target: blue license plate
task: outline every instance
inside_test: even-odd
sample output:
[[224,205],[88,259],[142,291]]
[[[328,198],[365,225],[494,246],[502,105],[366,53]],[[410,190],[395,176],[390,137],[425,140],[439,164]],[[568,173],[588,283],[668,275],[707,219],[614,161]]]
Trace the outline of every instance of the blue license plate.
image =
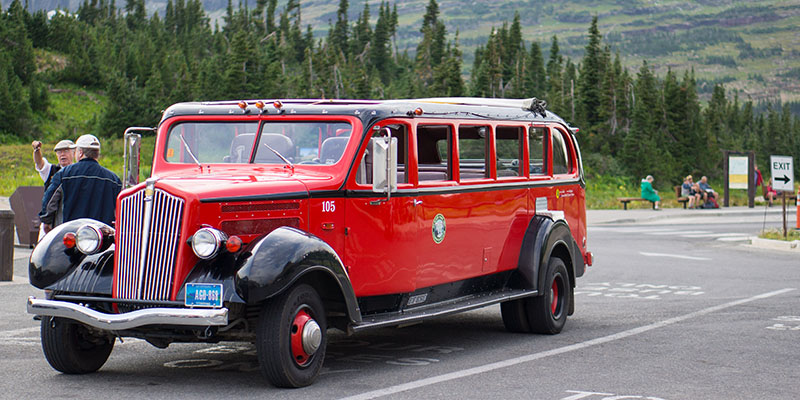
[[209,284],[187,283],[185,287],[185,305],[189,307],[213,307],[218,308],[222,306],[222,299],[223,289],[221,284]]

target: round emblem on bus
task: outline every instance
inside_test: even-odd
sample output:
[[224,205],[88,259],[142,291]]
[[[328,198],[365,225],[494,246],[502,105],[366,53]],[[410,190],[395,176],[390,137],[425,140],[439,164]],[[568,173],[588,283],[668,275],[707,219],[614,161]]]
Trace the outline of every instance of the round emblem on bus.
[[446,224],[445,217],[441,214],[437,214],[434,218],[432,224],[432,235],[433,239],[436,244],[440,244],[444,240],[446,232]]

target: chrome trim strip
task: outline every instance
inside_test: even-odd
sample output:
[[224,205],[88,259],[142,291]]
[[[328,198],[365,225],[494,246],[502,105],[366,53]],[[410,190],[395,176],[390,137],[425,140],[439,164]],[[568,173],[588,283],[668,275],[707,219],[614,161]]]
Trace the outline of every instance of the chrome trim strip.
[[154,189],[155,181],[149,178],[146,182],[144,201],[145,208],[141,228],[142,236],[141,236],[139,261],[138,282],[136,293],[136,298],[141,299],[143,298],[144,277],[147,258],[148,242],[150,232],[153,203]]
[[75,303],[40,299],[29,297],[27,304],[27,313],[43,316],[50,316],[71,319],[96,328],[110,331],[123,330],[149,325],[172,325],[205,327],[210,326],[224,326],[228,324],[228,308],[212,309],[158,308],[148,308],[120,314],[106,314]]

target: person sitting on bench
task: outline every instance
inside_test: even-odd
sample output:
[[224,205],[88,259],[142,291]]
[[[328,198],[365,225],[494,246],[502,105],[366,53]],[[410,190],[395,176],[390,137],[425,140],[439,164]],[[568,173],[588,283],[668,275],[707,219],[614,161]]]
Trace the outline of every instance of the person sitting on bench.
[[659,210],[660,201],[660,197],[658,196],[657,191],[653,189],[652,183],[654,179],[652,175],[648,175],[646,178],[641,181],[641,197],[645,199],[654,203],[654,209]]
[[681,187],[681,197],[688,197],[688,203],[687,205],[689,209],[693,209],[695,205],[699,205],[701,195],[693,189],[694,184],[692,175],[687,175]]

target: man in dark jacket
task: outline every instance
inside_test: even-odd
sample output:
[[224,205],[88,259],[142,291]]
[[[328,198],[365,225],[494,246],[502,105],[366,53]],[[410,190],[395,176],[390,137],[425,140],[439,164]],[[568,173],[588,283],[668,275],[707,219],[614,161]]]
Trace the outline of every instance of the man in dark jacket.
[[76,157],[79,161],[62,169],[54,175],[51,183],[44,195],[41,211],[39,215],[46,228],[51,228],[61,223],[81,218],[91,218],[112,225],[115,217],[115,203],[122,186],[121,181],[117,175],[97,163],[100,152],[100,143],[94,135],[82,135],[72,147],[76,149]]

